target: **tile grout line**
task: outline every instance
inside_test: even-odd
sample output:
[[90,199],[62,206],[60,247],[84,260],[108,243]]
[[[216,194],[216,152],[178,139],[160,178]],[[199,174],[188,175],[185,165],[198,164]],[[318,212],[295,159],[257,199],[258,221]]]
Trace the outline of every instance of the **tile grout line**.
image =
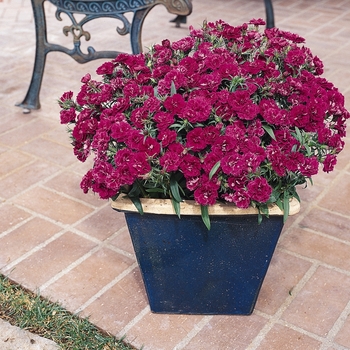
[[67,233],[68,231],[67,229],[63,229],[45,241],[39,244],[9,264],[3,266],[1,270],[5,272],[9,271],[10,270],[18,264],[36,252],[45,247],[50,243]]
[[307,227],[302,227],[302,231],[303,230],[310,233],[326,238],[334,241],[340,243],[350,246],[350,241],[348,240],[342,239],[323,232],[317,231],[311,228]]
[[[90,256],[101,248],[105,247],[129,258],[131,254],[113,246],[109,246],[107,242],[101,241],[83,232],[76,229],[67,223],[67,225],[60,223],[45,216],[37,213],[27,208],[16,205],[18,207],[30,213],[32,216],[11,228],[11,230],[7,230],[0,237],[5,236],[15,230],[15,229],[36,218],[40,218],[48,221],[62,228],[59,232],[52,236],[48,239],[27,252],[9,264],[5,265],[0,269],[5,272],[5,273],[16,265],[32,255],[66,233],[71,232],[98,245],[90,251],[82,257],[78,259],[41,286],[39,290],[45,290],[50,285],[69,272],[83,261],[84,261]],[[87,215],[75,223],[75,225],[86,219]],[[93,215],[97,211],[101,210],[103,208],[98,208],[90,214]],[[112,236],[117,236],[121,229],[120,229]]]
[[[13,203],[13,200],[22,196],[26,193],[35,188],[40,187],[48,190],[53,193],[57,193],[61,195],[66,198],[73,200],[94,209],[100,208],[98,207],[64,193],[50,188],[46,184],[46,183],[59,175],[63,173],[69,168],[56,164],[61,169],[53,174],[46,177],[36,182],[29,186],[24,190],[14,195],[9,198],[5,198],[5,201],[12,203],[16,205],[16,203]],[[8,173],[4,176],[0,178],[0,181],[5,178],[35,163],[35,162],[42,161],[42,158],[36,157],[29,162],[23,165]],[[104,207],[105,204],[100,207]]]
[[115,285],[121,280],[134,270],[137,266],[137,262],[135,262],[131,265],[110,282],[107,284],[96,293],[88,300],[82,305],[77,309],[76,309],[74,313],[79,313],[81,312],[100,297],[107,291]]
[[118,338],[128,337],[127,336],[127,334],[131,328],[132,328],[141,320],[148,314],[150,313],[150,307],[148,304],[143,310],[126,325],[124,326],[122,330],[118,332],[115,336]]
[[[323,344],[319,350],[327,350],[329,346],[334,345],[334,339],[346,321],[347,318],[350,313],[350,300],[330,330],[325,338],[321,336],[294,325],[284,320],[279,319],[276,323],[283,325],[296,331],[311,337],[321,342]],[[287,250],[282,248],[281,250],[291,255],[310,262],[315,266],[319,267],[323,267],[328,269],[333,270],[350,277],[350,271],[344,270],[317,260],[317,259],[308,258],[304,256]],[[349,349],[340,345],[336,349],[343,350],[347,350]],[[299,289],[295,296],[296,297],[299,292]],[[295,291],[295,288],[292,290]]]
[[[12,170],[5,174],[0,177],[0,181],[11,176],[24,168],[33,164],[38,161],[38,158],[31,156],[31,160],[24,164]],[[6,152],[11,152],[14,150],[12,149],[11,149]],[[26,189],[27,190],[31,187],[33,187],[33,184]],[[12,198],[19,195],[19,194],[16,195],[9,198]],[[7,198],[4,199],[7,200]],[[23,192],[22,190],[21,193]],[[35,184],[37,184],[36,182]]]
[[[339,17],[341,18],[345,16],[347,14],[343,13],[340,16],[337,16],[332,20],[323,24],[323,25],[317,27],[317,28],[310,31],[309,34],[310,35],[312,36],[313,35],[319,30],[325,28],[327,25],[335,23],[339,20]],[[336,35],[336,33],[335,33],[330,37],[335,37]]]
[[174,350],[181,350],[185,349],[186,345],[188,345],[193,338],[207,325],[214,316],[205,316],[197,323],[196,323],[192,329],[174,348]]
[[[291,329],[297,332],[305,335],[311,338],[316,340],[321,343],[319,350],[324,350],[329,349],[329,346],[336,345],[325,338],[319,335],[306,330],[291,323],[284,320],[278,320],[276,323],[283,326]],[[338,347],[335,349],[344,350],[350,350],[347,348],[343,348],[341,345],[340,348]],[[325,349],[323,348],[326,347]]]
[[333,344],[334,340],[346,321],[348,316],[350,315],[350,301],[349,301],[346,306],[343,310],[338,318],[333,325],[333,326],[329,331],[326,338],[328,342],[324,344],[320,349],[321,350],[327,350],[329,346]]
[[[306,284],[314,274],[318,268],[318,264],[313,264],[309,269],[304,275],[297,285],[293,288],[294,293],[289,297],[285,301],[275,313],[273,316],[269,316],[269,320],[252,341],[246,350],[256,350],[269,332],[273,327],[277,323],[278,323],[282,315],[296,297],[300,291]],[[265,313],[255,310],[256,314],[266,317]]]
[[[79,203],[89,207],[93,209],[97,209],[104,208],[110,202],[107,202],[100,207],[96,207],[96,206],[78,198],[74,198],[74,197],[66,193],[53,189],[46,185],[46,183],[39,183],[41,184],[36,184],[36,188],[37,187],[47,190],[47,191],[52,193],[57,194],[65,198]],[[48,181],[52,180],[50,179],[46,180]]]
[[95,246],[95,247],[73,262],[65,268],[51,278],[39,287],[40,291],[44,291],[46,289],[52,284],[54,283],[63,276],[67,274],[86,260],[96,252],[102,248],[99,246]]
[[[35,211],[20,204],[15,203],[11,203],[11,204],[20,209],[30,214],[34,217],[40,218],[53,224],[60,227],[62,229],[70,230],[75,229],[75,226],[79,224],[88,218],[94,215],[98,212],[104,208],[104,206],[102,207],[91,207],[92,211],[92,212],[87,214],[78,220],[71,224],[69,223],[64,223],[60,221],[51,218],[45,215]],[[92,239],[93,241],[93,237],[89,236],[91,241]]]
[[98,245],[102,247],[104,245],[104,241],[99,240],[99,239],[89,235],[89,234],[86,233],[77,229],[73,226],[69,226],[69,231],[75,234],[80,237],[81,237]]
[[341,268],[331,265],[319,260],[305,256],[295,252],[289,250],[285,248],[278,248],[279,250],[302,260],[310,262],[312,264],[316,264],[325,268],[336,271],[342,274],[350,277],[350,271],[341,269]]
[[298,217],[294,222],[292,226],[288,228],[289,229],[285,232],[291,231],[292,227],[298,227],[298,224],[308,215],[311,210],[318,207],[323,208],[319,206],[319,202],[326,196],[328,192],[330,187],[334,184],[335,184],[343,177],[344,173],[347,173],[349,166],[349,165],[344,168],[344,169],[340,170],[338,174],[331,180],[331,182],[328,187],[324,187],[323,189],[312,202],[313,203],[309,203],[308,208],[301,213],[297,213]]
[[342,217],[340,218],[349,219],[350,221],[350,214],[348,215],[342,213],[336,212],[333,211],[327,208],[320,206],[318,204],[312,207],[315,209],[319,209],[335,216]]
[[[47,221],[59,227],[63,230],[69,231],[68,230],[70,229],[71,225],[72,224],[66,224],[62,222],[58,221],[47,216],[37,212],[33,210],[19,204],[13,203],[11,203],[11,204],[20,209],[32,215],[32,218],[39,218],[43,220]],[[81,219],[75,223],[79,223],[84,219],[85,219],[87,215]]]
[[[92,237],[85,233],[71,227],[68,227],[68,231],[73,233],[92,242],[96,244],[96,246],[68,266],[62,270],[41,286],[40,285],[40,290],[43,291],[63,276],[67,274],[95,253],[101,249],[106,248],[112,250],[121,255],[125,256],[129,258],[133,258],[135,257],[131,254],[122,250],[109,245],[107,241],[112,237],[109,237],[106,241],[101,241],[94,237]],[[122,230],[118,230],[113,236],[113,237],[118,236],[118,233]]]
[[6,236],[12,232],[16,230],[21,227],[27,223],[31,221],[35,218],[32,214],[31,216],[26,219],[22,220],[18,223],[14,225],[10,228],[6,230],[1,233],[0,234],[0,239]]
[[107,248],[115,252],[128,258],[134,259],[135,261],[135,254],[129,252],[119,248],[110,243],[110,241],[114,239],[120,235],[126,228],[127,230],[126,226],[127,225],[123,226],[113,234],[109,237],[104,240],[100,240],[85,233],[80,230],[75,228],[76,227],[71,227],[70,231],[74,233],[79,236],[96,243],[97,244],[101,246],[101,248]]

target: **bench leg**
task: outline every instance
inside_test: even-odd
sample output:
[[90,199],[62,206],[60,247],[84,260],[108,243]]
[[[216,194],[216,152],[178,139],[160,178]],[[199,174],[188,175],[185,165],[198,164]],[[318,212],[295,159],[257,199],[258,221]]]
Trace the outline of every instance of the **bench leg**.
[[142,27],[146,16],[151,9],[151,8],[152,7],[144,9],[135,11],[132,22],[131,26],[130,35],[130,41],[133,55],[134,54],[138,54],[142,52],[142,39],[141,35],[142,31]]
[[23,108],[25,113],[29,113],[31,109],[39,109],[40,107],[39,95],[43,77],[46,59],[47,50],[46,49],[46,24],[43,4],[45,0],[32,0],[33,12],[35,21],[36,43],[35,59],[33,71],[31,81],[26,95],[24,99],[21,103],[15,104],[18,106]]
[[272,28],[275,26],[274,19],[274,13],[273,9],[272,0],[264,0],[265,4],[266,14],[266,28]]

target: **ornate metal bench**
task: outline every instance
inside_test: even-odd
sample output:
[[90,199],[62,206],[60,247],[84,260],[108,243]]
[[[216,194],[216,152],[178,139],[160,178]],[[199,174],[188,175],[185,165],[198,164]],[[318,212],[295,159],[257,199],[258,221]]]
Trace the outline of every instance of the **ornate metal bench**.
[[[168,12],[178,15],[187,15],[191,13],[192,7],[190,0],[47,0],[51,3],[56,6],[56,19],[61,20],[61,14],[64,13],[70,18],[72,25],[63,27],[63,31],[65,35],[71,34],[73,37],[74,48],[70,49],[60,45],[49,43],[47,40],[47,31],[44,4],[45,0],[31,0],[34,15],[36,38],[36,47],[34,67],[30,85],[23,101],[16,105],[23,108],[24,113],[29,113],[31,109],[40,109],[39,95],[46,61],[46,55],[52,51],[59,51],[68,54],[78,62],[83,63],[100,58],[114,58],[121,52],[117,51],[97,51],[92,47],[88,47],[88,53],[86,54],[81,51],[81,38],[90,39],[90,33],[83,29],[84,24],[92,20],[103,17],[108,17],[120,20],[124,24],[122,28],[117,27],[117,32],[121,35],[130,34],[131,49],[133,53],[137,53],[141,52],[141,34],[143,23],[148,13],[155,5],[162,4],[167,8]],[[132,11],[133,15],[131,23],[124,14]],[[83,14],[85,16],[78,22],[73,14]]]
[[[124,24],[122,28],[117,27],[117,32],[121,35],[130,34],[130,38],[131,48],[133,53],[138,53],[142,51],[141,36],[143,23],[148,13],[155,5],[162,4],[167,8],[168,12],[178,15],[179,17],[189,15],[192,11],[192,7],[191,0],[31,0],[35,22],[36,42],[35,61],[31,81],[26,95],[23,101],[16,105],[23,108],[24,113],[29,113],[31,109],[40,109],[40,104],[39,95],[42,82],[47,54],[52,51],[59,51],[68,54],[79,63],[84,63],[101,58],[114,58],[121,52],[117,51],[97,51],[92,47],[88,47],[88,53],[86,54],[81,51],[81,38],[90,39],[90,33],[84,30],[83,27],[86,23],[97,18],[106,17],[114,18],[119,20]],[[60,45],[49,43],[47,40],[47,30],[44,6],[44,1],[48,1],[56,6],[56,18],[61,21],[61,14],[64,13],[71,19],[72,24],[63,28],[64,35],[73,35],[73,50]],[[274,18],[272,0],[264,0],[266,12],[266,20],[268,28],[274,27]],[[133,12],[133,17],[131,23],[124,15],[129,12]],[[85,15],[78,23],[75,17],[75,14]]]

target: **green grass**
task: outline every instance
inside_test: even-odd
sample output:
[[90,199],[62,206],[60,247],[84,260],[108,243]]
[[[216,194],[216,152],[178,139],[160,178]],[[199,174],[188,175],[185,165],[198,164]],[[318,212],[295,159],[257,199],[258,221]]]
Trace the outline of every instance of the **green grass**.
[[12,282],[6,277],[0,274],[0,318],[5,320],[16,326],[56,342],[62,349],[77,350],[129,350],[134,349],[112,336],[103,332],[90,323],[86,318],[84,319],[72,314],[59,305],[51,302],[31,292]]

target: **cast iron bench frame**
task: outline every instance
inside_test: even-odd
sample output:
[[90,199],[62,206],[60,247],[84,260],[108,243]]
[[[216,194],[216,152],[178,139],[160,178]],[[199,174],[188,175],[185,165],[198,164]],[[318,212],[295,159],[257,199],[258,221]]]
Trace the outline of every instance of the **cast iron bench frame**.
[[[158,4],[162,4],[167,8],[168,12],[181,16],[186,16],[192,13],[192,4],[190,0],[31,0],[35,22],[36,44],[34,67],[30,84],[24,100],[16,105],[23,108],[23,113],[28,113],[33,109],[40,109],[40,101],[39,97],[45,66],[47,54],[52,51],[57,51],[65,53],[69,55],[79,63],[83,63],[102,58],[114,58],[121,52],[117,51],[97,51],[89,45],[87,54],[81,51],[81,39],[83,36],[87,42],[90,38],[91,34],[83,29],[83,25],[90,21],[98,18],[107,17],[118,19],[122,22],[123,26],[122,28],[117,27],[118,34],[123,35],[130,34],[130,40],[132,53],[136,54],[142,52],[142,44],[141,40],[142,28],[145,19],[150,10]],[[47,28],[44,4],[47,1],[56,6],[56,19],[62,22],[61,13],[66,14],[73,24],[63,27],[63,32],[67,37],[70,33],[73,37],[74,49],[69,49],[61,45],[49,43],[47,40]],[[264,0],[266,12],[266,27],[270,28],[274,27],[274,17],[272,0]],[[124,14],[133,12],[133,17],[131,23]],[[81,14],[85,16],[78,22],[73,14]]]

